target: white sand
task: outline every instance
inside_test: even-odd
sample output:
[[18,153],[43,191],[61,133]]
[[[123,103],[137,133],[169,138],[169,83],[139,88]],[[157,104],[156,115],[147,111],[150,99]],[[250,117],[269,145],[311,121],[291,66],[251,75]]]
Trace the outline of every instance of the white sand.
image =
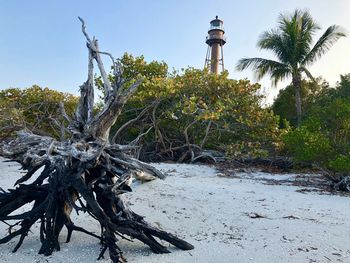
[[[158,168],[170,174],[165,181],[157,180],[144,184],[134,183],[134,192],[127,195],[135,212],[146,216],[146,220],[182,237],[194,245],[195,249],[191,251],[184,251],[171,247],[172,254],[161,255],[153,254],[148,247],[139,242],[120,241],[119,245],[129,262],[142,263],[189,263],[193,262],[204,263],[260,262],[264,263],[285,262],[350,262],[350,199],[346,197],[309,193],[305,194],[297,192],[298,187],[283,185],[266,185],[255,179],[264,176],[278,178],[277,175],[258,173],[247,176],[241,174],[241,178],[232,179],[218,176],[215,169],[207,166],[176,164],[155,164]],[[40,244],[37,224],[34,230],[30,233],[17,253],[12,254],[11,250],[15,246],[17,239],[0,246],[0,262],[28,263],[51,262],[59,263],[82,262],[96,262],[100,247],[97,240],[81,233],[74,233],[70,243],[64,243],[66,232],[62,236],[61,251],[47,258],[37,254]],[[15,182],[19,175],[18,168],[14,163],[0,163],[0,186],[5,189]],[[81,213],[78,217],[74,216],[75,223],[98,233],[99,229],[97,222]],[[0,236],[6,234],[6,225],[0,222]],[[257,219],[250,218],[255,212],[266,217]],[[106,259],[98,262],[110,262],[107,252]],[[293,175],[288,175],[287,178],[294,179]],[[294,215],[295,218],[282,218]],[[281,178],[286,179],[285,174]]]

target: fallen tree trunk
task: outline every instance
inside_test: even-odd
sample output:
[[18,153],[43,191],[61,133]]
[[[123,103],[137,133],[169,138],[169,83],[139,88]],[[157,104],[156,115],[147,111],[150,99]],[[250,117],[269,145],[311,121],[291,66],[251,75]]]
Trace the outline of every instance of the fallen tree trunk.
[[[181,249],[186,250],[194,249],[192,245],[172,235],[149,224],[139,215],[133,212],[122,199],[122,194],[131,191],[130,184],[134,172],[144,172],[163,179],[164,175],[160,171],[149,165],[131,157],[128,153],[134,149],[133,145],[110,144],[108,136],[110,128],[116,121],[124,105],[130,96],[135,92],[140,80],[135,81],[130,87],[125,87],[120,67],[109,53],[99,51],[98,44],[95,38],[91,39],[86,32],[84,22],[81,18],[82,30],[86,38],[89,53],[88,74],[88,79],[80,88],[81,96],[74,117],[70,118],[64,111],[62,106],[62,116],[69,122],[69,126],[63,132],[69,132],[66,140],[59,141],[47,136],[36,135],[26,131],[19,132],[16,139],[2,144],[0,148],[1,155],[21,164],[26,174],[16,181],[17,188],[6,191],[0,188],[0,220],[4,222],[15,220],[15,224],[10,225],[9,234],[0,240],[0,244],[8,242],[18,236],[19,240],[13,251],[17,251],[32,227],[36,222],[40,222],[40,237],[41,243],[40,254],[51,255],[54,250],[60,250],[58,238],[64,225],[68,230],[67,243],[74,231],[79,231],[98,239],[102,245],[102,249],[98,259],[102,258],[108,248],[112,262],[125,262],[122,252],[117,245],[117,238],[135,238],[146,244],[156,253],[169,253],[168,249],[157,241],[154,237],[164,240]],[[83,211],[98,221],[103,229],[101,235],[89,232],[82,227],[76,226],[69,216],[73,209],[77,211]],[[94,60],[97,64],[104,84],[105,103],[104,108],[94,116],[93,112],[94,100],[94,85],[93,72]],[[102,62],[101,55],[108,55],[113,61],[114,76],[112,83],[106,74]],[[17,209],[33,201],[32,209],[24,213],[14,214]],[[15,225],[20,226],[19,230],[11,231]],[[34,176],[34,182],[24,184]],[[41,173],[35,173],[41,168]]]

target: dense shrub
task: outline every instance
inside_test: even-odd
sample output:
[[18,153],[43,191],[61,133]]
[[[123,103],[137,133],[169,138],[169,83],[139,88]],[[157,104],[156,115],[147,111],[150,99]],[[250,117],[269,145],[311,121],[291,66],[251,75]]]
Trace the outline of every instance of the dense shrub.
[[111,132],[111,138],[126,121],[137,117],[144,108],[151,104],[156,102],[152,108],[115,138],[119,142],[130,142],[140,134],[151,128],[150,132],[144,136],[140,144],[143,148],[144,155],[170,159],[185,159],[190,157],[191,151],[202,150],[213,150],[223,152],[231,156],[259,156],[272,154],[279,145],[279,136],[281,132],[278,128],[278,118],[273,115],[272,111],[261,107],[262,96],[258,95],[260,84],[252,84],[247,80],[233,80],[228,78],[227,71],[218,76],[205,71],[191,68],[177,72],[167,73],[167,67],[165,63],[154,62],[148,63],[144,62],[143,58],[135,58],[126,54],[120,60],[122,66],[127,77],[137,76],[145,78],[143,83],[136,94],[126,105],[122,115]]
[[[297,116],[295,104],[295,92],[293,86],[289,84],[285,89],[281,89],[278,94],[272,105],[272,109],[274,113],[280,117],[280,127],[284,128],[288,127],[288,123],[293,127],[297,127]],[[303,80],[301,85],[302,111],[302,117],[304,120],[306,115],[307,116],[310,109],[315,103],[318,98],[323,96],[323,95],[329,88],[329,84],[320,78],[315,81],[317,82]]]
[[13,134],[13,131],[21,129],[27,129],[40,134],[44,134],[59,138],[61,135],[60,125],[64,123],[58,103],[63,102],[67,114],[72,115],[73,112],[77,103],[78,98],[72,95],[40,87],[35,85],[27,89],[11,88],[0,91],[0,139],[2,139]]
[[296,161],[311,162],[322,166],[335,172],[350,172],[350,73],[349,75],[341,76],[341,80],[335,88],[324,91],[311,106],[303,122],[302,127],[296,129],[285,135],[283,139],[288,152]]
[[329,155],[332,151],[330,140],[323,134],[319,131],[311,131],[304,126],[302,126],[284,135],[283,138],[285,145],[288,150],[288,154],[294,157],[294,160],[298,162],[316,162],[320,164],[326,163]]

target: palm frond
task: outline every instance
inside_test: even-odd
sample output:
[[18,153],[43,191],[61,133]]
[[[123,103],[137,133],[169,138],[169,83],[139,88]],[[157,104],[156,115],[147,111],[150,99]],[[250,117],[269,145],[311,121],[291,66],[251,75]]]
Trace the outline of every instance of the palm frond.
[[304,72],[309,79],[310,79],[315,83],[317,83],[317,80],[315,79],[307,68],[303,66],[301,66],[300,68],[299,66],[299,71],[300,73]]
[[283,81],[289,78],[292,74],[290,69],[285,67],[281,67],[276,69],[272,72],[271,77],[272,85],[275,86],[277,86],[278,82]]
[[253,69],[258,80],[269,73],[274,84],[291,76],[304,72],[310,79],[314,80],[311,74],[306,67],[330,49],[331,46],[340,38],[347,35],[336,25],[329,27],[312,48],[312,40],[316,31],[320,29],[319,25],[315,22],[308,11],[296,9],[292,14],[281,14],[278,21],[278,25],[277,29],[273,29],[266,31],[259,37],[258,44],[258,48],[272,51],[276,56],[277,61],[260,58],[242,58],[236,65],[236,69],[241,71],[249,68]]
[[313,19],[309,13],[310,12],[304,11],[298,22],[298,37],[296,45],[296,50],[297,48],[296,55],[297,59],[299,62],[303,60],[308,53],[310,52],[313,36],[316,31],[320,29],[320,27]]
[[273,51],[273,52],[281,62],[286,63],[288,63],[290,59],[289,60],[289,55],[288,48],[284,39],[280,31],[273,29],[272,30],[266,31],[262,34],[260,36],[257,45],[260,49],[263,49]]
[[[282,71],[291,73],[291,70],[289,66],[280,62],[272,60],[261,58],[241,58],[236,65],[236,69],[240,71],[244,70],[248,68],[252,68],[255,73],[257,80],[259,80],[266,75],[269,74],[273,76],[275,71],[279,71],[282,72]],[[277,82],[279,81],[278,79]]]
[[301,62],[310,51],[311,47],[312,39],[315,32],[320,28],[310,15],[308,11],[304,11],[296,9],[293,14],[289,15],[280,15],[279,22],[279,29],[283,38],[285,43],[286,51],[289,55],[289,60],[291,65],[297,68],[297,64]]
[[305,57],[301,64],[304,65],[309,65],[316,61],[319,58],[324,54],[342,37],[346,37],[346,34],[344,30],[340,27],[336,25],[333,25],[329,27],[319,39],[311,50]]

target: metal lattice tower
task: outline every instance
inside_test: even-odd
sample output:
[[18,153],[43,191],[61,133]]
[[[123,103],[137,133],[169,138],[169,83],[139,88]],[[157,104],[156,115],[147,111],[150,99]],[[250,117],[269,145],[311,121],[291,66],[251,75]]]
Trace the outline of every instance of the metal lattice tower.
[[226,38],[223,33],[225,33],[222,20],[218,19],[217,15],[216,18],[210,22],[210,27],[208,31],[208,34],[206,38],[206,44],[208,45],[206,57],[205,62],[205,67],[210,68],[210,71],[215,74],[219,74],[220,66],[222,71],[224,71],[223,47],[226,42]]

